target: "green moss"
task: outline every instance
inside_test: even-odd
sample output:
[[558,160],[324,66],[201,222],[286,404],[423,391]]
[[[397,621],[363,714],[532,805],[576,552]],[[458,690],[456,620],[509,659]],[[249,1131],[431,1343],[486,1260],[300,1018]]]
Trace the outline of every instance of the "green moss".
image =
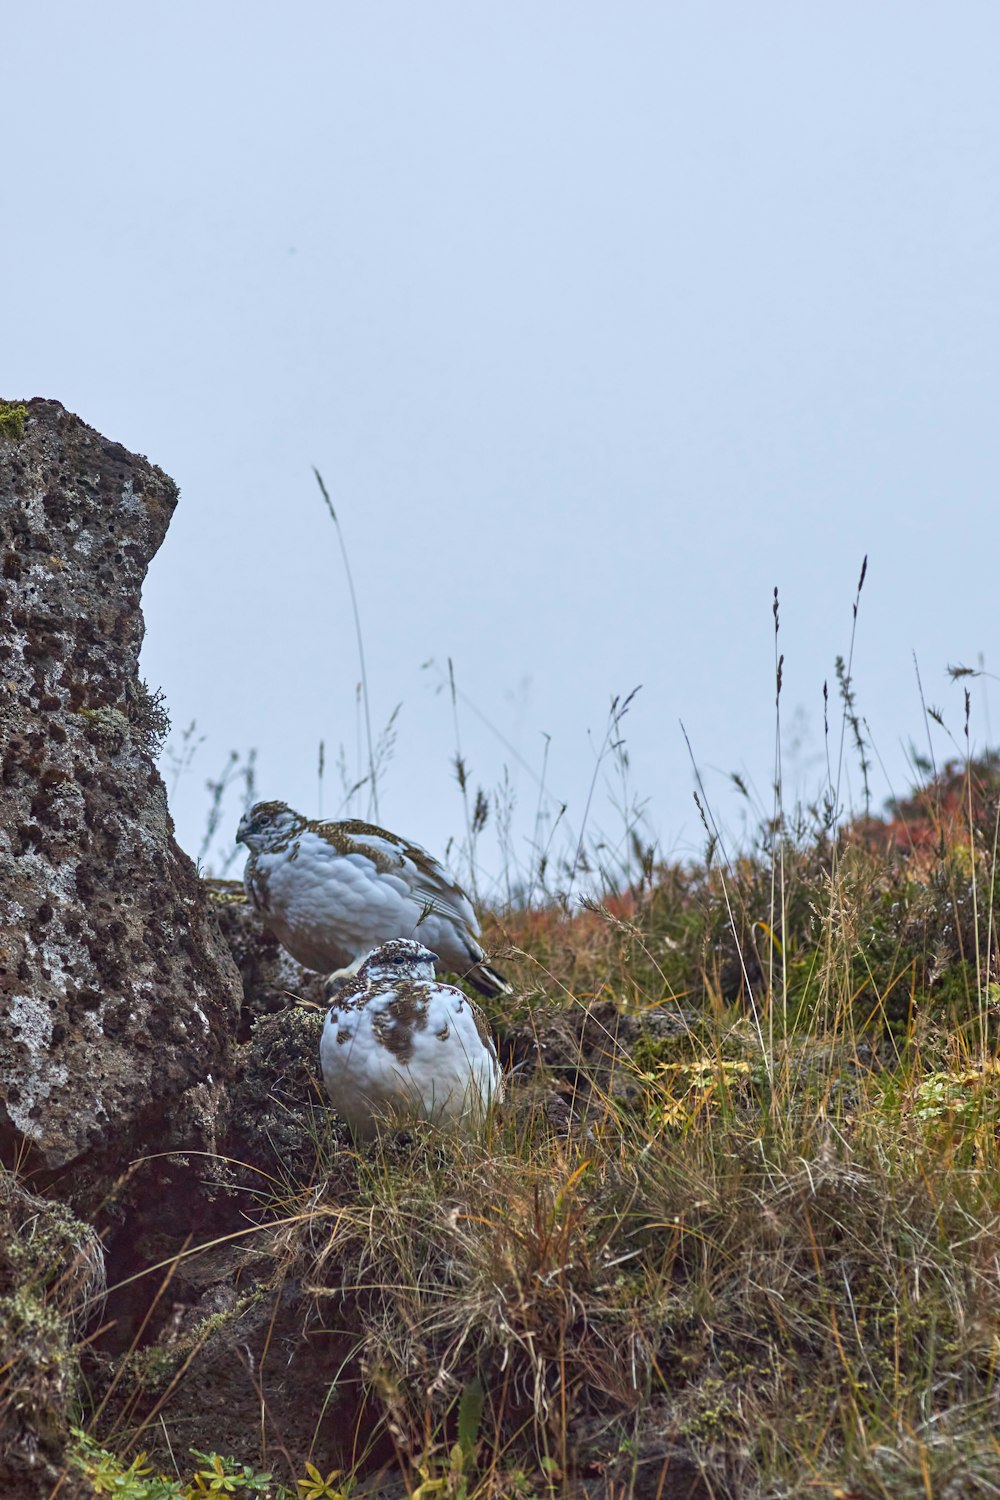
[[11,1239],[7,1246],[7,1254],[12,1264],[32,1279],[33,1284],[46,1287],[66,1279],[67,1267],[92,1235],[92,1231],[73,1212],[66,1204],[57,1201],[38,1199],[38,1213],[29,1221],[27,1231]]
[[104,707],[97,709],[82,708],[77,712],[85,720],[87,737],[94,743],[109,753],[114,754],[121,750],[129,736],[130,726],[127,716],[116,708]]
[[0,1300],[0,1348],[6,1352],[5,1400],[20,1413],[21,1420],[45,1442],[55,1439],[64,1430],[68,1411],[76,1399],[79,1387],[79,1363],[67,1317],[31,1288],[22,1285]]
[[23,437],[25,422],[27,415],[27,408],[24,404],[4,402],[0,401],[0,437],[18,441]]
[[154,1344],[127,1357],[126,1362],[135,1385],[142,1390],[155,1392],[166,1387],[181,1366],[190,1361],[192,1354],[204,1348],[221,1329],[236,1322],[253,1305],[261,1300],[267,1293],[267,1287],[260,1285],[239,1296],[231,1307],[207,1316],[196,1324],[183,1336],[168,1346]]
[[202,879],[202,886],[210,903],[221,906],[236,905],[246,905],[248,900],[243,882],[215,877],[208,877]]

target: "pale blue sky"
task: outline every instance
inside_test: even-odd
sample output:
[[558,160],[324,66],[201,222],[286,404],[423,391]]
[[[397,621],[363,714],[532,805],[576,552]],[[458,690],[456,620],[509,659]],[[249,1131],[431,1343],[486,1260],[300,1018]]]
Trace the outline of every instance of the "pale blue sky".
[[[376,728],[400,702],[396,751],[381,788],[381,820],[438,851],[463,829],[450,705],[427,661],[454,661],[459,687],[537,772],[549,735],[548,787],[579,823],[610,696],[643,685],[626,722],[634,784],[667,851],[700,846],[682,717],[720,817],[739,821],[724,773],[744,770],[767,798],[774,752],[772,586],[781,588],[786,724],[799,712],[805,747],[785,768],[815,788],[822,758],[822,682],[847,644],[861,556],[870,554],[855,657],[858,703],[894,782],[906,784],[902,741],[925,738],[911,656],[960,738],[961,694],[944,677],[948,661],[996,663],[1000,369],[1000,11],[995,4],[610,3],[291,3],[41,4],[5,28],[0,73],[4,166],[2,394],[54,396],[110,437],[150,456],[180,483],[183,501],[145,587],[147,679],[165,691],[177,731],[195,718],[204,741],[173,802],[180,840],[196,853],[206,808],[204,784],[234,748],[258,747],[260,791],[315,812],[318,740],[328,745],[324,813],[337,813],[336,744],[355,754],[357,656],[337,541],[310,471],[318,464],[339,509],[359,591]],[[508,764],[518,799],[512,838],[525,859],[538,789],[497,738],[463,705],[459,733],[474,779],[491,791]],[[599,789],[591,820],[617,837],[622,822]],[[977,685],[972,733],[986,742],[988,701]]]

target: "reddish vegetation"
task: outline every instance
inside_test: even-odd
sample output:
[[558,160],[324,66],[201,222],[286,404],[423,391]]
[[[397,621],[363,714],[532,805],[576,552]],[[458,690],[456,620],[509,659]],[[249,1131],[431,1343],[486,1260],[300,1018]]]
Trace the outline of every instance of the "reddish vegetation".
[[995,822],[1000,790],[1000,756],[989,754],[969,765],[956,760],[950,762],[923,787],[894,805],[886,819],[860,819],[851,825],[846,837],[880,854],[922,855],[936,857],[949,848],[969,844],[970,804],[972,825],[978,837],[991,848],[996,834]]

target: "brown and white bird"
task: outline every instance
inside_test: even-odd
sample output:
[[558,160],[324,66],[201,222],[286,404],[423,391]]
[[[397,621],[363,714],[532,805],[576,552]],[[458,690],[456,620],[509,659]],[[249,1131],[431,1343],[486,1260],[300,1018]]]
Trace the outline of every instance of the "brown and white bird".
[[338,977],[353,974],[371,949],[394,938],[416,938],[435,954],[438,967],[459,975],[486,996],[510,992],[512,986],[486,962],[477,917],[466,894],[426,850],[385,830],[361,821],[310,821],[278,800],[255,804],[242,818],[236,838],[251,850],[243,878],[249,898],[284,947],[303,966]]
[[397,1124],[418,1118],[466,1130],[479,1128],[491,1103],[503,1100],[503,1079],[489,1027],[478,1005],[456,987],[441,983],[435,976],[435,954],[416,941],[397,939],[378,946],[336,995],[325,1021],[320,1044],[321,1070],[331,1103],[357,1136],[371,1138],[382,1123]]

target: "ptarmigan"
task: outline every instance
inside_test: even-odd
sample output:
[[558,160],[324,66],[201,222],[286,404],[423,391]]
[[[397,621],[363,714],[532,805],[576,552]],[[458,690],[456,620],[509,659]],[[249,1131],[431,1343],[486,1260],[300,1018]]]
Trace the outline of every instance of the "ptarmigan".
[[363,821],[309,821],[279,800],[255,804],[241,821],[236,838],[251,850],[244,874],[245,889],[267,925],[296,960],[311,970],[353,972],[374,947],[395,938],[417,937],[436,954],[438,966],[460,975],[486,996],[511,992],[509,983],[485,962],[478,921],[468,897],[425,849]]
[[503,1099],[502,1075],[488,1025],[478,1006],[459,989],[435,979],[435,954],[418,942],[398,938],[376,948],[337,995],[324,1022],[319,1056],[325,1086],[333,1106],[359,1137],[372,1137],[381,1121],[391,1123],[422,1118],[467,1129],[479,1126],[491,1101]]

